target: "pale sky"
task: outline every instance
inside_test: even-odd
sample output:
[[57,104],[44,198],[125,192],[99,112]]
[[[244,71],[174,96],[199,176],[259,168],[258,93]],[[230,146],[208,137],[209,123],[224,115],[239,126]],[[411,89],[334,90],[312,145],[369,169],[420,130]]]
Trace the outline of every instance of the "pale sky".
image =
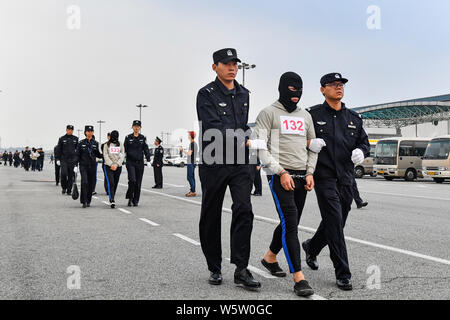
[[[279,98],[277,88],[280,75],[287,71],[295,71],[303,77],[304,93],[299,105],[305,108],[323,101],[319,88],[319,78],[327,72],[340,72],[349,79],[344,100],[348,106],[353,107],[450,93],[450,2],[446,0],[422,1],[412,0],[280,1],[231,1],[70,0],[0,0],[0,134],[2,147],[36,146],[51,150],[69,123],[82,130],[85,124],[95,125],[98,139],[98,120],[107,121],[102,127],[102,134],[115,129],[119,130],[121,140],[130,132],[132,120],[139,118],[139,110],[134,106],[141,103],[151,106],[142,111],[143,132],[151,142],[160,133],[195,128],[196,118],[195,102],[198,89],[215,79],[215,75],[211,69],[213,51],[226,47],[235,47],[241,59],[257,66],[246,73],[246,87],[251,90],[250,121],[254,121],[259,111]],[[369,30],[367,8],[373,4],[380,8],[381,30]],[[73,4],[80,8],[80,30],[70,30],[66,24],[71,15],[67,10]],[[242,82],[242,73],[236,79]]]

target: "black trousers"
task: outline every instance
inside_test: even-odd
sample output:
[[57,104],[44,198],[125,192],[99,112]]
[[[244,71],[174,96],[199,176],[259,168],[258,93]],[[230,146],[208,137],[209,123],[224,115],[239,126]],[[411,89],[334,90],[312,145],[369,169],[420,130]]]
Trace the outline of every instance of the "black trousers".
[[106,167],[104,163],[102,163],[102,171],[104,174],[104,189],[106,194],[110,194],[108,192],[108,188],[107,179],[105,167]]
[[[305,202],[307,194],[305,187],[305,179],[294,179],[295,187],[294,191],[287,191],[282,186],[278,175],[268,176],[269,184],[271,191],[280,220],[280,223],[274,231],[272,241],[269,248],[273,253],[278,254],[283,247],[289,267],[291,273],[297,272],[301,271],[300,244],[298,236],[298,227]],[[298,172],[292,172],[295,174],[305,174]]]
[[55,162],[55,178],[56,184],[59,184],[60,180],[60,178],[61,166],[59,166],[56,164],[56,160]]
[[353,198],[355,202],[358,206],[362,204],[363,202],[363,201],[360,196],[357,186],[356,180],[354,179],[353,178],[352,191]]
[[261,166],[259,171],[256,165],[252,165],[254,168],[254,186],[255,188],[254,193],[261,194],[262,194],[262,186],[261,171]]
[[119,182],[120,176],[122,171],[122,167],[118,167],[115,171],[111,170],[111,167],[105,165],[104,168],[105,179],[107,184],[107,192],[109,196],[110,201],[114,201],[116,192]]
[[70,193],[72,189],[73,180],[74,178],[74,174],[73,170],[74,168],[74,164],[66,162],[67,161],[61,161],[61,186],[63,190],[68,190],[66,191]]
[[24,160],[23,163],[24,168],[26,171],[30,171],[29,170],[31,164],[31,160]]
[[233,203],[232,206],[232,218],[230,234],[231,244],[231,263],[235,264],[239,269],[247,268],[249,259],[251,236],[253,225],[253,214],[250,196],[252,187],[252,180],[249,165],[232,165],[210,166],[200,165],[199,170],[202,192],[202,200],[201,213],[199,225],[200,239],[202,249],[207,261],[208,269],[212,272],[219,272],[221,269],[222,255],[221,240],[221,220],[222,208],[224,197],[227,187],[229,187]]
[[163,187],[163,180],[162,169],[162,165],[158,166],[154,165],[153,167],[154,169],[154,173],[155,185],[158,187]]
[[96,178],[96,167],[95,165],[89,166],[85,166],[80,164],[79,166],[81,177],[81,185],[80,202],[90,204],[91,202],[92,197],[92,193],[94,189]]
[[351,279],[346,246],[343,230],[349,213],[351,209],[351,204],[353,200],[352,189],[352,185],[342,185],[338,183],[336,179],[315,180],[315,190],[321,214],[322,220],[315,234],[309,244],[309,253],[313,256],[317,256],[324,247],[328,245],[330,252],[330,257],[333,263],[335,270],[336,279]]
[[130,199],[134,204],[138,204],[140,199],[141,188],[142,180],[144,172],[144,164],[142,160],[137,162],[128,160],[126,166],[128,173],[128,189],[126,195],[126,199]]

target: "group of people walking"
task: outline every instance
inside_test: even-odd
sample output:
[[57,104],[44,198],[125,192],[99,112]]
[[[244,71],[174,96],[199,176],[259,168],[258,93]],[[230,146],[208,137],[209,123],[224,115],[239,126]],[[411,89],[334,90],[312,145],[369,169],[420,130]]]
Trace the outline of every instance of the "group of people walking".
[[73,135],[74,125],[67,125],[65,135],[59,138],[58,144],[54,147],[56,185],[61,181],[62,194],[71,195],[75,176],[78,172],[81,176],[80,202],[83,208],[90,207],[92,196],[95,192],[97,180],[97,173],[98,161],[102,162],[102,170],[104,174],[104,186],[112,209],[117,205],[115,197],[123,165],[127,167],[128,179],[128,189],[126,193],[126,199],[128,199],[128,206],[138,206],[140,198],[142,180],[145,166],[153,166],[155,175],[155,188],[162,188],[162,172],[164,148],[160,145],[162,140],[156,137],[155,142],[156,147],[153,162],[151,162],[149,149],[146,138],[140,133],[141,127],[141,120],[135,120],[132,125],[133,133],[126,136],[123,143],[119,141],[119,133],[116,129],[108,134],[108,140],[100,146],[95,139],[93,126],[87,124],[84,129],[85,139],[79,141],[78,137]]
[[[197,97],[197,115],[203,132],[200,145],[201,161],[199,172],[202,190],[202,203],[199,227],[201,245],[210,272],[209,283],[216,286],[222,283],[221,215],[225,190],[229,188],[233,202],[231,228],[231,263],[235,264],[234,283],[254,291],[262,286],[248,269],[253,218],[251,192],[255,174],[262,166],[266,172],[269,185],[280,224],[274,230],[272,240],[261,260],[262,265],[274,276],[285,277],[286,273],[278,264],[278,254],[283,249],[294,283],[294,292],[300,296],[309,296],[315,293],[303,275],[300,254],[301,246],[306,254],[306,263],[313,271],[319,268],[317,257],[324,247],[328,246],[335,271],[337,287],[343,290],[352,290],[351,275],[346,245],[343,231],[353,199],[354,165],[362,162],[369,153],[370,146],[360,115],[347,107],[342,101],[347,79],[337,72],[324,75],[320,80],[320,90],[326,101],[306,110],[298,107],[303,91],[303,80],[296,72],[286,72],[281,76],[278,86],[279,98],[259,113],[253,131],[248,128],[249,100],[249,91],[235,80],[240,60],[234,48],[227,48],[214,52],[212,68],[217,75],[215,80],[199,90]],[[322,220],[314,236],[299,245],[298,228],[308,192],[314,189],[316,194]],[[217,137],[211,139],[213,130],[221,133],[226,146],[217,149]],[[254,162],[250,162],[252,151]]]
[[14,168],[23,167],[25,171],[29,171],[31,168],[31,171],[42,171],[44,164],[45,153],[42,148],[33,148],[31,149],[27,146],[24,150],[20,151],[16,150],[14,154],[11,152],[7,152],[6,150],[1,154],[0,159],[3,160],[3,165],[5,166],[10,165],[8,166],[12,166],[16,167]]

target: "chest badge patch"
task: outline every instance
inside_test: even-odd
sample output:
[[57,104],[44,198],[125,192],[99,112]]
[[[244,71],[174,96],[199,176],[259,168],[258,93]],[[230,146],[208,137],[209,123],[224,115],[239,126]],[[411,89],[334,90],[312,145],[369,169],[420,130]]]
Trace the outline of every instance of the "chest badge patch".
[[326,122],[320,121],[318,121],[317,124],[320,125],[326,125]]
[[222,102],[218,104],[220,105],[218,106],[222,107],[226,107],[228,105],[226,103]]

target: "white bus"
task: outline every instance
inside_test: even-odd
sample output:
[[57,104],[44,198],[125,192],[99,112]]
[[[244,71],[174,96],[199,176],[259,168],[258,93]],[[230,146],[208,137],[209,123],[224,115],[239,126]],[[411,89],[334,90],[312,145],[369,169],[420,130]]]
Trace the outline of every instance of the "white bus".
[[396,178],[403,178],[407,181],[412,181],[420,177],[421,179],[423,177],[422,170],[422,161],[430,138],[414,138],[394,137],[379,140],[376,146],[374,164],[374,173],[384,177],[387,180],[391,181]]
[[422,164],[424,176],[428,176],[432,178],[437,183],[443,183],[446,179],[450,180],[450,135],[434,138],[429,142]]

